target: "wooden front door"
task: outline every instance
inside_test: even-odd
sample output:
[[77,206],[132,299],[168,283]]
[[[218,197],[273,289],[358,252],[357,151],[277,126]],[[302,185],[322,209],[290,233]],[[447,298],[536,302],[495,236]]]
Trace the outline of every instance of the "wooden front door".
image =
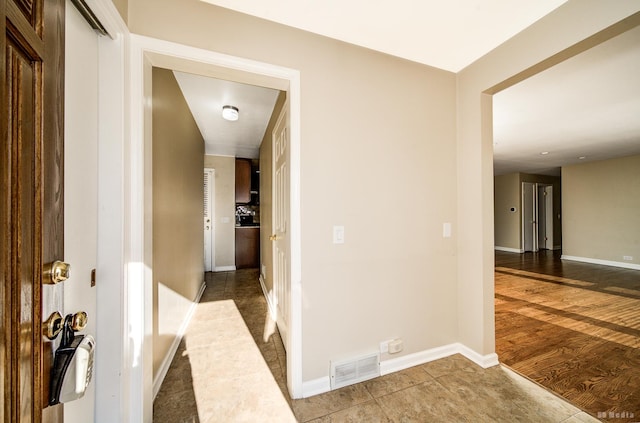
[[2,83],[0,87],[0,177],[2,184],[0,200],[0,323],[2,339],[0,343],[0,388],[3,400],[0,404],[0,422],[62,422],[62,406],[47,407],[49,370],[52,359],[52,345],[42,335],[42,322],[50,310],[43,310],[42,268],[45,263],[63,259],[63,162],[64,0],[0,0],[0,35]]

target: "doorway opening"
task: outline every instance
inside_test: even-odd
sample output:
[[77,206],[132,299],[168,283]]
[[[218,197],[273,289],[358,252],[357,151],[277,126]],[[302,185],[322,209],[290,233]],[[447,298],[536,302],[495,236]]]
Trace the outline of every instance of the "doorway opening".
[[139,90],[132,89],[132,125],[128,198],[129,204],[127,216],[131,234],[128,258],[126,297],[127,301],[127,317],[131,341],[136,354],[135,360],[141,364],[131,368],[131,392],[141,392],[140,404],[132,404],[132,408],[139,408],[140,415],[151,415],[152,401],[151,389],[144,389],[151,385],[152,372],[151,367],[152,360],[151,349],[148,344],[152,315],[152,267],[142,263],[150,263],[152,248],[150,224],[144,217],[151,212],[150,191],[151,146],[150,109],[145,107],[146,101],[151,95],[151,68],[156,67],[267,87],[287,92],[289,103],[290,129],[289,145],[290,149],[289,177],[287,188],[290,198],[288,206],[291,247],[288,268],[290,279],[289,290],[290,294],[289,325],[287,333],[287,386],[292,398],[302,397],[301,290],[301,247],[300,204],[300,80],[299,71],[154,39],[131,35],[131,75],[132,87],[139,86]]
[[521,248],[523,252],[537,252],[541,249],[546,249],[550,250],[554,249],[554,214],[553,185],[540,183],[526,182],[522,182],[521,224],[522,230],[522,246]]
[[[587,229],[574,225],[558,230],[560,218],[569,215],[570,200],[562,194],[562,207],[567,213],[560,213],[558,206],[560,175],[565,175],[565,169],[581,166],[590,154],[572,154],[560,162],[561,150],[570,146],[556,139],[556,152],[541,143],[528,150],[529,157],[513,162],[508,174],[497,172],[494,178],[495,280],[495,327],[496,350],[502,363],[540,384],[596,417],[606,417],[624,413],[637,405],[636,388],[616,389],[615,401],[607,394],[613,386],[624,386],[620,379],[633,380],[638,370],[626,364],[628,356],[638,356],[638,343],[627,335],[638,330],[627,318],[619,319],[620,314],[638,316],[637,306],[640,296],[637,271],[561,260],[560,248],[562,239],[568,240],[573,231]],[[616,24],[596,36],[603,37],[594,48],[605,48],[607,58],[592,62],[599,70],[620,49],[604,42],[612,41],[638,30],[637,23],[630,29]],[[557,65],[576,80],[582,79],[579,73],[568,72],[573,56],[585,61],[583,54],[592,54],[582,45],[578,44],[564,51],[570,58]],[[494,140],[495,168],[507,169],[500,149],[507,141],[496,136]],[[554,161],[558,171],[541,169],[542,175],[534,175],[528,164]],[[536,72],[535,77],[548,78],[556,69],[547,67],[544,72]],[[531,132],[515,125],[513,130],[529,136]],[[560,84],[553,84],[553,90],[566,97]],[[548,180],[541,180],[542,176],[558,178],[558,186]],[[553,130],[556,134],[566,132],[568,128],[561,126]],[[573,219],[581,210],[575,206],[571,210]],[[541,120],[537,124],[543,128],[552,124]],[[521,143],[517,146],[522,154],[526,147]],[[579,94],[578,100],[585,97],[586,90]],[[586,126],[592,122],[575,120]],[[517,123],[517,117],[511,114],[510,119]],[[608,79],[617,79],[608,74]]]

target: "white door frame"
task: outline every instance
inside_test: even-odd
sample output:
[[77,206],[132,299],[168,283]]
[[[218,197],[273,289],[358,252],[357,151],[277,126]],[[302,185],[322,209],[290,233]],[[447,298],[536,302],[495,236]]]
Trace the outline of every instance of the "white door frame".
[[[521,249],[523,252],[530,251],[537,252],[538,250],[537,210],[537,184],[535,183],[525,181],[521,183],[521,238]],[[528,250],[526,240],[529,234],[531,238],[531,250]],[[531,186],[531,192],[527,193],[525,186]],[[532,223],[526,222],[530,218],[534,219]],[[530,201],[531,209],[527,207],[528,201]],[[533,216],[527,216],[530,212]],[[532,233],[528,234],[531,229]],[[527,198],[529,194],[531,197]]]
[[151,97],[151,67],[156,66],[228,79],[230,74],[241,82],[248,82],[273,88],[287,90],[290,104],[291,134],[290,192],[291,248],[290,269],[291,273],[291,309],[289,339],[290,350],[287,355],[287,385],[292,396],[299,399],[302,395],[301,288],[300,160],[300,72],[296,70],[142,36],[131,35],[130,42],[131,140],[125,177],[125,185],[129,190],[125,207],[125,217],[129,222],[130,237],[126,247],[129,251],[126,266],[127,289],[124,295],[124,308],[129,324],[129,338],[134,349],[131,373],[132,390],[142,389],[143,397],[139,403],[131,402],[130,407],[140,407],[140,421],[150,422],[152,413],[151,388],[152,347],[148,340],[152,339],[151,323],[152,319],[151,240],[150,221],[144,217],[151,215],[150,181],[151,163],[151,110],[148,105]]

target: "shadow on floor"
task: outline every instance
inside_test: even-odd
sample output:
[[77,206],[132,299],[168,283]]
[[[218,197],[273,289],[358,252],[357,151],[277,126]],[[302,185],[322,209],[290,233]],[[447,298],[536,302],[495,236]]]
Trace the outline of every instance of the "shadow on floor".
[[153,421],[158,423],[162,422],[183,423],[200,423],[198,412],[198,407],[193,387],[192,369],[189,357],[186,351],[185,341],[182,340],[173,359],[170,367],[164,380],[161,388],[153,404]]

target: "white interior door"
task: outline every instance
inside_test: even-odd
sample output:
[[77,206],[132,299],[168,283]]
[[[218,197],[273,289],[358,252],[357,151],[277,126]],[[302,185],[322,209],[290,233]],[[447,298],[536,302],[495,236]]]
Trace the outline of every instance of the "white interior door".
[[537,210],[536,220],[537,228],[537,241],[538,249],[543,248],[541,249],[546,249],[546,237],[547,229],[546,225],[547,221],[546,216],[546,194],[545,190],[546,186],[541,184],[536,184],[537,204]]
[[545,217],[545,241],[544,248],[551,250],[554,248],[554,223],[553,200],[553,185],[544,186]]
[[288,339],[287,335],[290,311],[290,268],[289,264],[290,250],[289,217],[289,157],[290,153],[289,144],[288,104],[286,103],[273,131],[273,204],[272,220],[274,234],[270,237],[273,245],[274,292],[277,311],[277,323],[285,348],[288,349]]
[[536,213],[537,209],[536,204],[536,184],[528,182],[522,182],[522,235],[523,251],[532,251],[534,252],[538,250],[537,245]]
[[213,271],[215,268],[215,237],[215,231],[214,224],[215,220],[213,211],[214,197],[214,179],[215,173],[214,169],[204,169],[204,227],[204,263],[205,271]]

